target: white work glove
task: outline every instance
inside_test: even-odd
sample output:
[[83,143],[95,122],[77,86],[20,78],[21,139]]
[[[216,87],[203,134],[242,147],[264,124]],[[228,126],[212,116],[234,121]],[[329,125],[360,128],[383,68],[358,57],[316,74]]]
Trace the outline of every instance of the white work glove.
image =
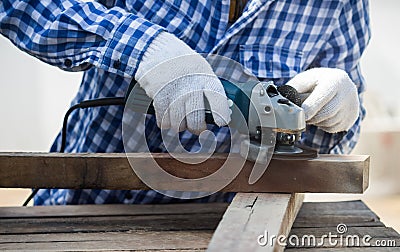
[[137,73],[135,77],[140,86],[143,88],[148,96],[153,99],[153,104],[156,114],[157,125],[162,129],[166,129],[171,128],[180,131],[187,129],[193,133],[197,134],[206,129],[205,116],[205,99],[207,99],[211,109],[215,123],[220,127],[229,123],[231,114],[223,86],[207,61],[182,41],[170,33],[161,32],[153,41],[145,52],[142,60],[139,65]]
[[358,118],[359,112],[359,101],[356,86],[345,71],[333,68],[313,68],[297,75],[286,84],[293,87],[301,94],[310,93],[308,97],[302,102],[302,107],[305,111],[306,123],[317,126],[323,130],[330,133],[335,133],[349,130]]

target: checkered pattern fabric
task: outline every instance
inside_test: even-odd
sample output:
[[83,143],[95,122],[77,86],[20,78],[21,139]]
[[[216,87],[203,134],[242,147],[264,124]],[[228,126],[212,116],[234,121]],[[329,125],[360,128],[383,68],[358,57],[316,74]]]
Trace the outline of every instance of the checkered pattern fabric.
[[[242,14],[236,22],[229,25],[229,0],[104,0],[96,2],[83,2],[71,0],[34,0],[30,1],[6,0],[0,2],[0,32],[21,49],[43,61],[68,71],[85,71],[81,86],[72,104],[85,100],[104,97],[123,97],[146,48],[161,31],[167,31],[174,34],[199,53],[223,55],[238,61],[261,80],[272,80],[280,86],[300,72],[313,67],[331,67],[345,69],[356,84],[361,98],[364,87],[364,82],[359,66],[359,60],[370,38],[368,7],[368,1],[354,0],[330,1],[311,0],[307,1],[285,0],[249,0]],[[66,152],[123,152],[122,133],[123,107],[112,106],[76,110],[69,119]],[[231,201],[233,193],[219,193],[196,200],[181,200],[167,197],[153,191],[130,191],[41,189],[35,199],[36,205],[99,203],[151,203]],[[320,153],[349,153],[356,144],[365,110],[361,108],[359,118],[347,133],[329,134],[313,126],[309,126],[301,139],[304,144],[319,149]],[[165,149],[160,139],[160,133],[153,118],[149,117],[143,130],[148,138],[150,151],[163,153]],[[217,139],[217,151],[223,152],[230,151],[225,143],[230,136],[226,128],[210,127]],[[181,132],[180,137],[185,149],[193,151],[199,148],[199,139],[188,132]],[[60,147],[60,135],[50,150],[56,153]]]

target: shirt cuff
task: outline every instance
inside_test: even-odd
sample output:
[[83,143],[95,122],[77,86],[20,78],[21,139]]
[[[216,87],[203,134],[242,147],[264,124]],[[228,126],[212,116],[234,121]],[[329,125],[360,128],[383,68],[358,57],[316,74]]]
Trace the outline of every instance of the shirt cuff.
[[136,72],[144,53],[155,37],[165,29],[137,16],[128,14],[126,18],[115,30],[111,37],[104,46],[104,50],[101,50],[97,60],[95,60],[92,64],[108,72],[117,74],[126,77],[133,77]]

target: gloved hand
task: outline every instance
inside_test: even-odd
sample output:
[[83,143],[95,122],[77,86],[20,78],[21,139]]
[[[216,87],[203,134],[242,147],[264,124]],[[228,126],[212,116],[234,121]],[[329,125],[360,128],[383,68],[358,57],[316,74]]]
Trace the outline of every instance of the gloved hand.
[[303,101],[302,107],[305,111],[306,123],[317,126],[323,130],[330,133],[335,133],[349,130],[359,116],[359,101],[356,86],[345,71],[339,69],[329,68],[313,68],[297,75],[286,84],[295,88],[301,94],[310,93],[308,97]]
[[220,81],[206,60],[183,42],[170,33],[161,32],[153,41],[146,50],[135,77],[140,86],[145,90],[147,95],[153,99],[153,104],[156,114],[156,119],[158,126],[162,129],[166,129],[170,128],[180,131],[187,129],[193,133],[197,134],[206,129],[204,107],[206,98],[211,109],[215,123],[220,127],[229,123],[231,111],[230,111],[224,89]]

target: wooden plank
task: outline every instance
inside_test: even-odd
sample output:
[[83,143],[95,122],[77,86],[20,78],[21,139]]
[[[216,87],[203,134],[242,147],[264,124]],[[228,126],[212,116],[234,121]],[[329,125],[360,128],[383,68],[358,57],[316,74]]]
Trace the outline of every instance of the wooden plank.
[[[400,251],[400,235],[392,228],[385,227],[379,220],[379,217],[374,213],[361,201],[349,201],[345,202],[304,203],[295,221],[287,240],[287,251],[362,251]],[[342,233],[338,233],[337,228],[337,224],[346,225],[346,227]],[[365,236],[372,237],[365,242],[362,241]],[[381,247],[383,241],[384,245]]]
[[[0,153],[0,187],[19,188],[65,188],[78,189],[87,188],[120,189],[149,189],[134,173],[125,154],[111,153],[86,153],[82,154],[40,153]],[[368,186],[369,156],[320,155],[319,157],[311,160],[272,160],[263,176],[255,183],[249,186],[248,179],[253,167],[253,163],[247,161],[239,174],[223,191],[243,192],[281,192],[285,193],[300,192],[341,193],[363,193]],[[202,163],[206,155],[198,154],[189,156],[173,154],[185,163],[175,159],[165,153],[153,154],[154,158],[163,169],[169,173],[182,178],[197,178],[204,177],[218,170],[227,158],[227,154],[215,154]],[[133,153],[128,155],[134,160],[134,165],[141,166],[148,165],[149,156],[142,153]],[[181,188],[181,183],[160,184],[160,189],[176,190]],[[233,155],[233,161],[241,162],[242,158],[238,155]],[[191,165],[187,164],[188,161],[201,163]]]
[[[369,235],[375,238],[385,238],[396,237],[400,238],[400,236],[393,228],[385,227],[348,227],[347,232],[343,233],[343,236],[350,235],[357,235],[361,237],[365,235]],[[302,237],[306,235],[313,235],[318,238],[322,237],[324,235],[328,235],[329,233],[340,236],[340,233],[337,232],[336,228],[330,227],[321,227],[317,228],[292,228],[290,235],[295,235],[299,237]]]
[[121,232],[79,233],[27,235],[10,235],[0,236],[0,250],[27,251],[111,251],[118,251],[125,250],[134,251],[187,250],[192,251],[205,249],[212,235],[213,230],[205,231],[175,231],[149,232],[145,231],[141,232]]
[[384,224],[380,221],[378,216],[374,213],[361,201],[355,201],[329,202],[319,203],[321,202],[308,202],[304,203],[298,214],[295,222],[292,228],[330,227],[335,227],[340,223],[345,223],[348,227],[355,226],[384,227]]
[[63,218],[59,217],[53,218],[32,218],[10,219],[0,219],[0,235],[18,234],[22,235],[29,234],[64,233],[79,232],[119,232],[143,230],[163,231],[182,230],[215,230],[223,214],[212,214],[160,215],[130,216],[122,216],[84,217],[73,217]]
[[[7,208],[0,218],[0,250],[24,251],[28,250],[35,251],[39,250],[56,251],[121,251],[125,250],[134,251],[201,251],[205,250],[211,237],[221,218],[227,205],[223,203],[210,203],[206,204],[176,204],[154,205],[90,205],[66,206]],[[11,210],[18,210],[12,215]]]
[[342,216],[328,215],[330,216],[312,217],[302,217],[297,219],[292,228],[317,228],[322,226],[329,227],[336,227],[340,223],[345,223],[349,226],[377,227],[381,227],[386,226],[382,222],[378,220],[371,216]]
[[338,211],[347,210],[366,210],[371,211],[371,209],[367,206],[360,200],[351,200],[347,201],[343,201],[323,202],[304,202],[300,211],[299,212],[299,216],[302,215],[302,212],[310,213],[311,212],[319,212],[324,214],[329,213],[338,213]]
[[238,193],[225,213],[212,238],[207,251],[282,251],[284,248],[275,243],[272,245],[260,246],[258,242],[260,235],[265,235],[267,231],[269,235],[288,235],[293,222],[298,211],[303,201],[304,195],[300,194],[274,194]]
[[98,217],[105,216],[127,216],[150,215],[171,215],[178,214],[182,215],[187,214],[223,214],[228,206],[228,203],[186,203],[182,204],[165,204],[159,205],[149,204],[139,205],[115,204],[93,205],[79,205],[45,206],[23,207],[0,207],[0,219],[13,218],[29,218],[52,217],[89,217],[94,216]]

